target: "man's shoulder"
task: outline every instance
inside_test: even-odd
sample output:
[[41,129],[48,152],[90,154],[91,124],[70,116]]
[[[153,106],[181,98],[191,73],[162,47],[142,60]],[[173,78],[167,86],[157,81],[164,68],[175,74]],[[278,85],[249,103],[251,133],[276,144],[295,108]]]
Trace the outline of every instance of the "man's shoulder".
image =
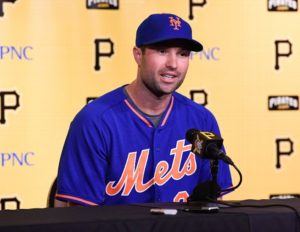
[[209,111],[207,108],[200,104],[179,93],[177,92],[176,92],[173,94],[178,103],[183,107],[186,107],[191,110],[197,110],[206,112],[210,112]]
[[123,86],[122,86],[107,93],[97,98],[90,103],[91,107],[95,107],[95,108],[104,110],[122,102],[126,97],[124,93]]
[[126,97],[123,91],[123,87],[120,87],[116,89],[106,93],[103,95],[93,100],[82,108],[78,113],[75,118],[93,119],[101,117],[104,113],[123,103]]
[[216,119],[213,113],[206,107],[192,100],[181,94],[177,93],[175,95],[174,93],[175,100],[174,104],[175,108],[175,114],[181,121],[186,120],[195,125],[193,126],[204,131],[213,131],[217,133],[218,134],[219,133],[218,124]]

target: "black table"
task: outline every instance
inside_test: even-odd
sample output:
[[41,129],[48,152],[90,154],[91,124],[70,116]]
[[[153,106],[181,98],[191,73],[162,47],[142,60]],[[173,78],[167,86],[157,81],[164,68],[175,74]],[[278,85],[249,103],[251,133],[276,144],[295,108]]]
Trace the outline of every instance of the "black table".
[[[300,231],[300,221],[299,217],[300,209],[300,199],[290,199],[286,200],[249,200],[237,202],[241,206],[252,205],[257,207],[241,207],[237,208],[229,207],[220,207],[219,213],[198,213],[186,212],[180,209],[188,207],[194,208],[199,206],[188,206],[185,204],[150,204],[128,205],[89,207],[56,208],[38,209],[4,210],[0,212],[0,232],[22,232],[49,231],[53,232],[68,231],[76,232],[93,231],[116,231],[120,232],[125,231],[137,231],[141,232],[154,231],[185,231],[189,232],[198,231],[204,232],[209,231],[234,232],[271,232],[289,232]],[[154,215],[150,213],[150,209],[155,207],[172,208],[178,209],[177,215]],[[263,206],[268,206],[276,203],[277,206],[263,208],[256,208]],[[297,211],[297,213],[290,208],[278,205],[285,205],[291,207]]]

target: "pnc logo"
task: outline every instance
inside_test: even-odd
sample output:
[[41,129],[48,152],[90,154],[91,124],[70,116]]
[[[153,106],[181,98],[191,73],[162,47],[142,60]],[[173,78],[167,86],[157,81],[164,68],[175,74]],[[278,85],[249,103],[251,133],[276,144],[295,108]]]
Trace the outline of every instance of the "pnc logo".
[[169,19],[170,25],[171,26],[172,26],[174,30],[179,30],[179,27],[181,27],[181,22],[179,16],[178,18],[177,16],[175,20],[174,17],[171,16],[169,17],[170,21]]

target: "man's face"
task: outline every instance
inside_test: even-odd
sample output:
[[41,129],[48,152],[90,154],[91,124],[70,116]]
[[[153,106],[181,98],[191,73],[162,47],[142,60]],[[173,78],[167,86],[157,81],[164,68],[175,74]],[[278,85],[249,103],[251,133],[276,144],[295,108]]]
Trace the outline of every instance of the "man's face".
[[180,46],[159,44],[161,45],[147,46],[142,50],[138,48],[141,53],[140,59],[137,61],[139,66],[139,80],[150,92],[159,97],[170,94],[178,88],[183,82],[188,68],[190,51],[185,49]]

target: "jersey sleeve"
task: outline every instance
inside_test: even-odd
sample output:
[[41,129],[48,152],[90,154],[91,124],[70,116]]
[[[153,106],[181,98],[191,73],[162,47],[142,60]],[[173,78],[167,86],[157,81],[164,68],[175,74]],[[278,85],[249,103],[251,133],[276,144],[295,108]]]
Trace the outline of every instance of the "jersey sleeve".
[[107,136],[105,136],[104,124],[98,119],[93,118],[88,114],[83,112],[78,114],[73,121],[70,126],[61,156],[58,172],[58,181],[56,198],[60,200],[69,201],[79,204],[86,205],[98,205],[102,203],[104,199],[105,189],[105,175],[108,163],[106,152],[107,148],[106,142]]

